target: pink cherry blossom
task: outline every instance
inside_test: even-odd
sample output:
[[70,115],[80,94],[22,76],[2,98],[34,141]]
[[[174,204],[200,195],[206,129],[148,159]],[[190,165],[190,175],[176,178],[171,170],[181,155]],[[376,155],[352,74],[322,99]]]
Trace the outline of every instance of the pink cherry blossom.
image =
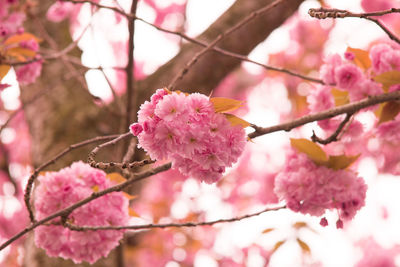
[[[82,162],[77,162],[68,167],[56,172],[48,172],[39,177],[40,184],[36,190],[35,207],[36,213],[39,220],[59,210],[67,207],[92,194],[95,186],[100,190],[106,189],[112,184],[106,177],[106,173],[100,170],[93,168]],[[49,256],[67,258],[72,259],[76,264],[85,261],[93,263],[101,257],[107,256],[109,252],[119,244],[119,240],[123,237],[123,231],[108,230],[100,231],[88,231],[82,232],[72,231],[60,225],[52,225],[48,226],[41,226],[35,229],[35,242],[37,246],[44,249]],[[74,224],[82,226],[109,226],[126,225],[129,219],[128,210],[128,199],[124,197],[121,192],[115,192],[97,199],[73,211],[68,219]]]
[[303,153],[292,153],[289,157],[288,161],[283,171],[276,176],[275,183],[275,192],[280,199],[285,200],[289,209],[298,212],[315,216],[322,216],[326,210],[334,209],[338,210],[340,220],[349,220],[353,218],[358,210],[364,206],[367,187],[362,178],[357,177],[357,175],[351,171],[347,170],[336,170],[328,168],[324,166],[318,166]]
[[188,95],[174,92],[170,93],[164,89],[159,89],[151,98],[151,102],[147,101],[142,105],[138,113],[138,123],[131,124],[131,132],[138,137],[140,147],[144,148],[153,160],[170,159],[174,168],[179,170],[182,174],[192,176],[202,181],[209,183],[215,182],[220,179],[226,168],[235,163],[243,151],[246,141],[244,130],[239,126],[233,127],[223,114],[215,113],[212,104],[207,96],[197,93]]
[[390,45],[386,44],[377,44],[371,48],[370,53],[372,64],[373,70],[378,74],[389,71],[394,70],[400,70],[400,50],[392,48]]
[[336,68],[342,64],[342,60],[340,56],[338,54],[334,54],[326,57],[325,62],[325,64],[321,66],[320,70],[320,74],[322,79],[326,84],[331,85],[335,84],[336,82],[335,74]]
[[335,72],[335,80],[338,87],[344,89],[353,89],[355,85],[361,81],[363,77],[363,75],[361,71],[358,67],[353,64],[349,63],[336,67]]

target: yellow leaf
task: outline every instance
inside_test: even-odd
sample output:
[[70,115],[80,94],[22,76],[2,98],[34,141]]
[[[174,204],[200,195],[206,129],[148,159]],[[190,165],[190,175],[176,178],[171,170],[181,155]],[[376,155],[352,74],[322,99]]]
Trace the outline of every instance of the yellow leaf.
[[268,228],[262,231],[263,234],[268,233],[274,230],[274,228]]
[[283,245],[286,241],[287,240],[281,240],[283,241],[279,241],[276,243],[275,244],[273,249],[272,252],[273,254],[278,248],[279,250],[279,247]]
[[329,159],[326,165],[329,168],[336,170],[345,169],[351,165],[353,163],[359,158],[360,154],[359,155],[353,156],[340,155],[336,156],[329,156]]
[[349,99],[348,92],[346,91],[341,90],[334,88],[332,88],[331,91],[332,96],[334,97],[335,105],[335,106],[339,106],[344,105],[349,103]]
[[291,146],[296,149],[300,152],[304,153],[313,161],[317,164],[322,165],[320,164],[324,164],[328,161],[328,157],[327,154],[323,151],[321,147],[311,141],[310,141],[306,139],[295,139],[291,138],[290,140],[291,142]]
[[100,186],[96,185],[92,187],[93,192],[98,192],[99,191],[99,187]]
[[306,227],[308,227],[308,224],[305,222],[300,221],[293,224],[293,226],[294,228],[298,229]]
[[382,114],[383,108],[386,103],[382,103],[384,104],[380,104],[376,110],[375,109],[374,113],[377,118],[380,118],[381,114]]
[[114,172],[116,173],[110,173],[105,176],[111,181],[117,183],[121,183],[126,181],[126,180],[121,174]]
[[213,97],[215,98],[210,98],[210,101],[213,105],[216,113],[220,113],[232,111],[242,106],[243,102],[238,100],[226,98],[218,97]]
[[370,59],[368,51],[367,51],[360,49],[348,47],[346,52],[350,52],[354,54],[355,56],[355,57],[354,61],[356,65],[364,70],[365,70],[371,67],[372,64]]
[[[26,57],[30,58],[29,57],[33,58],[36,54],[36,52],[32,50],[24,48],[16,47],[15,48],[11,48],[6,51],[6,55],[15,57],[20,59],[21,58],[25,59]],[[22,61],[24,60],[19,60]]]
[[9,70],[10,70],[11,66],[7,65],[0,65],[0,81],[5,77]]
[[140,215],[133,210],[133,209],[129,207],[128,209],[129,215],[129,216],[134,217],[140,217]]
[[398,114],[400,111],[400,103],[395,101],[391,101],[384,104],[383,105],[382,110],[379,117],[379,123],[381,123],[393,120]]
[[251,125],[250,124],[250,123],[234,115],[225,113],[224,114],[227,119],[231,124],[233,126],[242,126],[240,127],[245,128]]
[[125,192],[123,192],[124,198],[125,196],[128,200],[132,200],[138,197],[135,195],[136,196],[132,195],[131,195]]
[[33,39],[37,41],[37,42],[41,42],[39,41],[41,40],[34,35],[26,32],[25,33],[17,34],[10,37],[6,40],[5,39],[4,45],[17,44],[21,42],[26,41]]
[[299,245],[304,253],[311,253],[310,247],[303,241],[300,239],[298,238],[296,239]]
[[396,71],[390,71],[377,75],[373,78],[374,80],[375,81],[382,84],[383,88],[383,89],[386,93],[390,87],[397,84],[400,84],[400,71],[394,70]]

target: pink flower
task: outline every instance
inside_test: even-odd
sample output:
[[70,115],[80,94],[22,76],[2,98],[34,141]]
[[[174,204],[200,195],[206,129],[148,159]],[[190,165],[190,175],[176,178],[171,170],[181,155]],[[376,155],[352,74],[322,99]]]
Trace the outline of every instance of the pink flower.
[[36,78],[40,76],[41,71],[42,67],[42,61],[40,60],[35,62],[21,66],[17,68],[16,73],[17,78],[20,83],[26,85],[32,83],[36,80]]
[[130,128],[131,133],[135,136],[137,136],[143,131],[143,127],[138,123],[135,123],[131,125]]
[[221,178],[226,167],[230,167],[239,157],[243,151],[246,141],[244,130],[240,126],[233,127],[224,115],[214,112],[214,108],[208,97],[197,93],[189,95],[173,92],[168,95],[167,90],[159,89],[151,98],[151,102],[146,101],[141,107],[138,113],[138,123],[131,124],[131,130],[138,138],[138,146],[146,150],[150,157],[155,160],[168,159],[172,160],[172,167],[179,170],[182,174],[194,177],[202,181],[209,183],[215,182]]
[[167,95],[163,97],[162,105],[157,105],[155,111],[155,115],[156,115],[163,120],[168,121],[172,121],[179,118],[180,119],[184,119],[180,116],[185,116],[187,111],[186,110],[186,104],[185,106],[186,96],[183,94],[179,94],[174,92],[170,95]]
[[361,71],[358,67],[353,64],[348,63],[337,67],[335,70],[335,79],[337,86],[344,89],[348,89],[349,91],[355,87],[355,85],[361,81],[363,77],[363,75]]
[[390,45],[386,44],[377,44],[371,48],[370,53],[372,64],[373,70],[378,74],[389,71],[394,70],[399,70],[400,68],[400,50],[393,49]]
[[321,226],[326,227],[328,224],[328,222],[326,218],[324,216],[322,219],[321,217],[320,224]]
[[335,71],[336,67],[340,66],[342,64],[342,60],[340,56],[337,54],[333,54],[335,55],[330,55],[326,57],[325,62],[325,64],[321,66],[320,73],[320,75],[325,84],[332,85],[336,84]]
[[[106,173],[100,170],[93,168],[82,162],[77,162],[68,167],[56,172],[49,172],[39,177],[40,184],[37,188],[34,206],[39,220],[59,210],[67,207],[91,195],[95,186],[100,190],[105,189],[111,185],[109,180],[106,177]],[[49,256],[66,258],[72,259],[76,264],[85,261],[93,263],[101,257],[107,256],[109,252],[119,244],[119,240],[123,237],[123,231],[112,230],[79,232],[70,230],[60,225],[52,225],[48,226],[41,226],[35,229],[35,242],[37,246],[44,249]],[[69,217],[70,221],[77,225],[84,226],[109,226],[126,225],[129,219],[128,210],[128,199],[124,197],[121,192],[115,192],[97,199],[73,211]]]
[[274,190],[278,197],[286,201],[288,208],[294,211],[315,216],[322,216],[327,209],[338,209],[340,220],[349,220],[353,218],[358,210],[365,204],[366,191],[367,187],[362,179],[358,177],[353,172],[345,170],[336,170],[330,169],[324,166],[318,166],[303,153],[292,153],[289,157],[288,161],[283,171],[276,176]]
[[73,3],[64,2],[56,1],[48,10],[46,16],[48,20],[55,22],[59,22],[65,19],[70,13],[73,9],[74,7]]

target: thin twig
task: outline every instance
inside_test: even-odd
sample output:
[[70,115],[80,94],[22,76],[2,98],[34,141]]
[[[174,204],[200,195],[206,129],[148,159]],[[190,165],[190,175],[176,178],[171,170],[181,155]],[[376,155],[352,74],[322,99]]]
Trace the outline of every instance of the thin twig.
[[312,134],[311,139],[314,143],[315,142],[326,145],[327,144],[338,141],[339,139],[338,137],[340,133],[341,133],[343,129],[350,120],[353,114],[351,113],[347,113],[345,118],[339,125],[335,132],[331,134],[328,138],[324,139],[320,138],[316,135],[314,131],[313,132],[313,136]]
[[391,9],[377,12],[361,13],[353,13],[347,10],[333,9],[320,8],[316,9],[313,8],[308,10],[309,16],[319,19],[333,18],[334,19],[338,18],[355,17],[359,18],[366,19],[373,22],[379,26],[389,37],[391,39],[396,42],[400,44],[400,39],[394,34],[377,19],[371,17],[377,16],[381,16],[392,13],[400,13],[400,9],[393,8]]
[[249,134],[249,138],[253,138],[274,132],[281,131],[289,131],[293,129],[311,122],[322,120],[334,117],[341,114],[354,113],[364,108],[376,105],[377,104],[395,100],[400,100],[400,91],[391,92],[383,94],[369,97],[360,101],[354,102],[331,109],[316,113],[307,115],[297,119],[288,122],[265,128],[254,125],[250,126],[256,130]]
[[[131,119],[131,113],[136,113],[132,109],[136,107],[137,97],[137,90],[135,90],[134,85],[135,80],[134,73],[134,46],[135,24],[135,19],[131,19],[133,20],[128,20],[128,29],[129,33],[128,44],[128,62],[125,70],[126,74],[126,79],[127,101],[126,109],[125,124],[125,129],[127,129],[132,122],[136,120],[136,115]],[[134,15],[136,14],[137,5],[138,1],[137,0],[133,0],[131,6],[130,13]]]
[[29,213],[29,214],[30,219],[33,223],[35,220],[33,212],[30,201],[31,189],[32,191],[33,184],[36,178],[41,171],[45,168],[53,164],[59,159],[66,155],[67,154],[71,151],[89,144],[97,142],[116,138],[117,137],[121,135],[109,135],[107,136],[103,136],[97,137],[83,141],[79,143],[71,145],[67,148],[65,149],[54,157],[41,165],[34,170],[32,174],[29,178],[25,189],[25,193],[24,198],[25,204]]
[[235,31],[239,29],[251,21],[267,11],[275,7],[284,0],[277,0],[262,8],[251,13],[232,27],[226,31],[218,35],[216,39],[213,41],[206,47],[197,53],[195,55],[186,65],[179,74],[174,77],[174,78],[168,86],[169,90],[173,90],[176,83],[183,78],[183,77],[189,70],[198,60],[202,56],[213,48],[218,43],[224,38]]
[[281,207],[270,208],[268,207],[261,211],[237,217],[234,217],[226,219],[220,219],[212,221],[194,222],[176,223],[154,224],[135,225],[123,226],[105,226],[89,227],[74,225],[67,222],[63,225],[68,228],[75,231],[101,230],[133,230],[148,229],[157,228],[186,227],[209,226],[216,224],[223,223],[239,221],[245,219],[261,215],[261,214],[272,211],[276,211],[287,208],[284,206],[279,206]]
[[105,170],[109,168],[116,167],[121,169],[121,170],[137,168],[149,164],[156,162],[150,159],[145,159],[141,161],[131,162],[132,163],[122,162],[121,163],[115,162],[97,162],[95,161],[95,157],[99,151],[100,150],[105,147],[115,145],[120,141],[133,135],[129,132],[117,136],[115,139],[105,143],[103,143],[97,146],[89,153],[87,162],[93,167]]

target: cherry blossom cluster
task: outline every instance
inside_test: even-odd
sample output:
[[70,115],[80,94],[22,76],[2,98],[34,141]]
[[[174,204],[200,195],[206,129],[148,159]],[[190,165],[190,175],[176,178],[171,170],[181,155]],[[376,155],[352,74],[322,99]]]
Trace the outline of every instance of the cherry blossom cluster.
[[[34,82],[41,72],[42,62],[37,54],[39,47],[38,40],[32,35],[26,34],[22,24],[25,20],[26,16],[24,12],[23,5],[17,0],[0,0],[0,45],[2,46],[0,49],[0,56],[8,60],[21,63],[34,60],[34,62],[25,64],[15,67],[16,74],[18,81],[22,84],[28,84]],[[4,89],[10,85],[0,84],[0,89]],[[0,83],[1,81],[1,74],[0,76]],[[7,65],[1,65],[4,67]]]
[[[83,162],[77,162],[68,167],[56,172],[48,172],[43,175],[39,176],[40,184],[36,190],[36,195],[34,204],[38,220],[40,220],[53,213],[69,206],[89,196],[96,190],[103,190],[110,186],[111,182],[107,178],[105,172],[91,167]],[[107,256],[109,252],[119,244],[119,240],[123,238],[123,231],[112,230],[86,231],[82,232],[72,231],[60,225],[53,225],[49,226],[41,226],[35,229],[35,242],[37,246],[44,249],[49,256],[67,258],[72,259],[76,264],[85,261],[93,263],[102,257]],[[83,206],[73,211],[68,218],[68,222],[81,226],[111,226],[126,225],[129,219],[128,204],[128,199],[120,192],[114,192],[94,200]],[[59,222],[58,218],[52,222]]]
[[187,95],[183,93],[169,92],[164,89],[158,89],[151,99],[142,104],[138,113],[138,123],[134,123],[130,127],[132,134],[138,137],[140,147],[146,150],[153,160],[171,159],[173,168],[179,169],[182,174],[194,177],[207,183],[212,183],[218,181],[227,167],[235,163],[243,151],[246,141],[245,133],[241,126],[232,126],[223,114],[216,113],[212,104],[207,96],[197,93]]
[[[354,172],[347,170],[336,170],[322,166],[317,165],[306,155],[302,153],[292,153],[289,157],[286,165],[283,171],[276,176],[275,183],[275,192],[281,199],[286,201],[288,208],[294,211],[315,216],[322,216],[326,210],[337,209],[339,217],[337,223],[337,227],[341,229],[343,221],[352,219],[360,208],[364,207],[367,187],[362,178],[358,177]],[[320,221],[323,226],[327,225],[327,220],[324,218]]]

